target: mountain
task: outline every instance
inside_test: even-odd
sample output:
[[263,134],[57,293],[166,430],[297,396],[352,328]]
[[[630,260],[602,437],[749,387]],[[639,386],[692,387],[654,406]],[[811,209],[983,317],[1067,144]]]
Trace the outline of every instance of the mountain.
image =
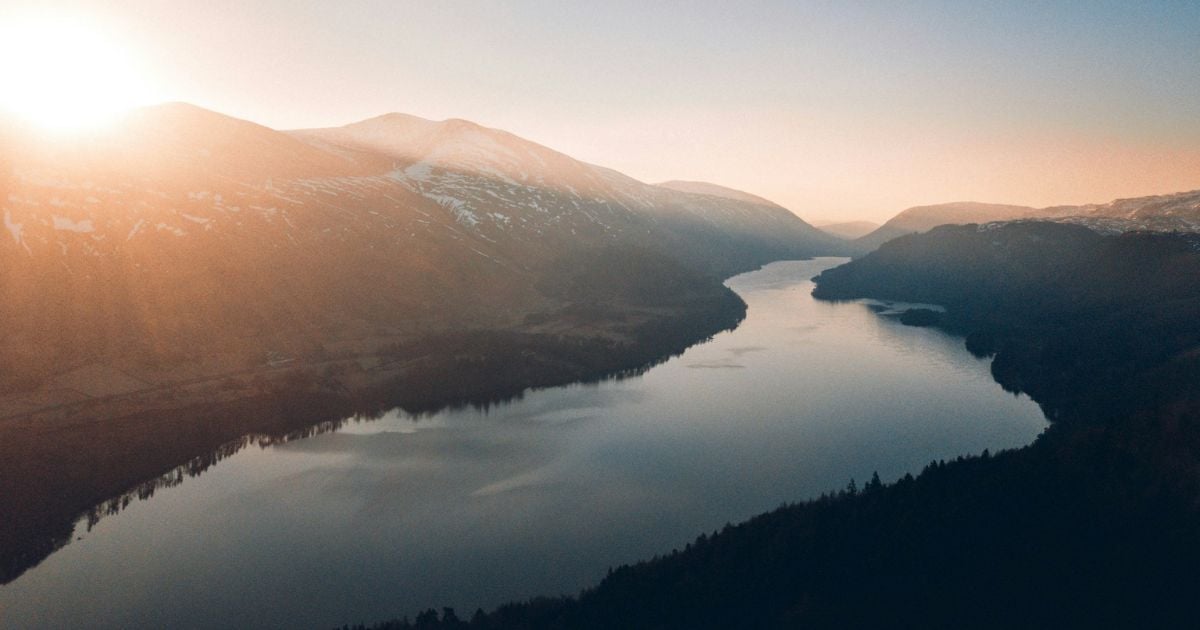
[[855,242],[866,250],[873,250],[883,243],[905,234],[924,232],[942,224],[954,224],[977,223],[1015,219],[1029,216],[1036,210],[1030,207],[972,202],[954,202],[949,203],[908,208],[897,215],[872,232],[858,238]]
[[0,363],[0,549],[0,583],[11,579],[66,541],[77,516],[120,508],[100,505],[189,462],[202,467],[226,444],[250,434],[282,435],[341,418],[396,406],[418,411],[452,403],[489,402],[517,395],[528,387],[567,383],[638,369],[739,322],[746,307],[721,280],[773,260],[843,253],[847,248],[776,205],[652,186],[501,131],[460,120],[434,122],[394,113],[339,128],[283,132],[182,103],[139,109],[105,132],[54,140],[0,121]]
[[1186,192],[1116,200],[1105,204],[1066,205],[1037,208],[1022,206],[960,202],[910,208],[902,212],[874,231],[857,239],[855,243],[868,251],[875,249],[884,242],[905,234],[924,232],[942,224],[965,224],[1026,219],[1046,219],[1086,226],[1101,233],[1112,234],[1138,230],[1164,232],[1200,232],[1200,190]]
[[[795,259],[798,252],[810,252],[814,255],[843,256],[858,251],[856,247],[822,232],[779,205],[752,194],[716,185],[699,182],[667,182],[651,188],[658,200],[659,209],[655,213],[663,224],[687,240],[704,244],[704,250],[688,251],[685,255],[698,261],[704,259],[737,261],[730,253],[740,250],[760,248],[774,259]],[[721,235],[732,244],[725,244],[713,237]]]
[[607,168],[591,165],[511,134],[460,120],[432,121],[401,114],[390,114],[338,128],[294,131],[292,135],[320,146],[373,152],[393,159],[393,177],[407,188],[449,208],[472,229],[491,233],[501,230],[521,241],[522,250],[543,246],[556,235],[565,236],[575,248],[581,239],[630,239],[662,249],[692,265],[722,276],[780,258],[845,253],[846,245],[834,241],[777,204],[755,196],[711,184],[649,185]]
[[1200,190],[1136,198],[1119,199],[1106,204],[1049,208],[1044,210],[1051,216],[1061,217],[1060,221],[1085,225],[1099,232],[1111,234],[1138,230],[1161,232],[1200,232]]
[[342,337],[382,327],[422,327],[424,322],[494,316],[464,308],[467,302],[526,296],[509,262],[497,259],[491,243],[479,238],[466,247],[458,223],[437,204],[394,183],[387,175],[387,161],[373,154],[328,152],[283,133],[187,105],[177,104],[139,110],[108,134],[49,144],[24,137],[14,153],[2,211],[7,238],[0,239],[2,305],[0,319],[9,333],[0,343],[4,364],[26,368],[6,371],[0,390],[40,385],[58,389],[51,377],[92,363],[122,363],[135,380],[155,382],[162,368],[211,363],[204,371],[242,368],[271,351],[293,354],[316,351]]
[[[1172,217],[1192,221],[1200,221],[1200,190],[1177,193],[1116,200],[1106,204],[1082,206],[1072,210],[1072,214],[1124,219],[1135,221],[1167,217]],[[1064,214],[1060,209],[1057,214]],[[1059,210],[1053,207],[1049,210]]]
[[240,366],[273,350],[291,355],[328,349],[334,338],[408,335],[435,328],[508,325],[554,302],[536,289],[538,277],[566,256],[613,244],[653,250],[684,263],[695,272],[721,278],[777,258],[839,253],[839,246],[779,206],[660,188],[579,161],[511,134],[460,120],[435,122],[395,113],[339,128],[285,133],[178,102],[136,111],[109,132],[71,140],[47,141],[25,134],[7,133],[0,286],[0,320],[8,333],[0,346],[6,365],[29,366],[0,377],[0,391],[45,384],[54,374],[101,360],[146,366],[210,360]]
[[822,223],[815,225],[818,229],[843,239],[852,240],[860,238],[880,228],[880,225],[869,221],[852,221],[848,222]]

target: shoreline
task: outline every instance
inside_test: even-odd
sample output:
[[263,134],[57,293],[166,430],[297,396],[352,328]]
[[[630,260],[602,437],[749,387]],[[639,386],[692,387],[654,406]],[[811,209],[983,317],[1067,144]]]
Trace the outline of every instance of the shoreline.
[[508,329],[490,329],[429,335],[373,355],[260,368],[243,372],[243,383],[234,387],[228,374],[0,419],[0,442],[20,456],[0,459],[0,500],[0,512],[17,516],[0,524],[0,585],[10,582],[68,543],[80,518],[94,522],[138,498],[149,498],[155,489],[197,474],[250,443],[280,441],[319,432],[350,417],[375,417],[395,407],[418,414],[456,405],[501,403],[521,396],[526,390],[633,376],[718,333],[736,327],[745,316],[746,304],[730,289],[720,284],[709,293],[659,305],[609,304],[601,321],[572,321],[569,314]]

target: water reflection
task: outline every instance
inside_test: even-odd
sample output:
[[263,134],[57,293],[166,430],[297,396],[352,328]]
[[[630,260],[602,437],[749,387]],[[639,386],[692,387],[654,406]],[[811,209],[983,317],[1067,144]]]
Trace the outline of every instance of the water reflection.
[[743,325],[634,378],[533,391],[519,400],[483,409],[461,407],[418,417],[394,410],[373,421],[347,421],[315,428],[307,439],[237,444],[191,468],[206,472],[194,480],[178,474],[149,501],[127,503],[122,513],[95,523],[92,531],[0,591],[0,619],[6,626],[189,627],[332,625],[410,613],[425,606],[452,605],[462,611],[531,595],[573,592],[603,575],[606,568],[669,550],[699,533],[879,472],[885,480],[918,470],[931,459],[1027,444],[1045,425],[1033,402],[1004,393],[990,378],[987,363],[969,356],[959,340],[930,329],[905,327],[859,303],[821,303],[810,298],[810,278],[836,260],[777,263],[729,281],[751,307]]

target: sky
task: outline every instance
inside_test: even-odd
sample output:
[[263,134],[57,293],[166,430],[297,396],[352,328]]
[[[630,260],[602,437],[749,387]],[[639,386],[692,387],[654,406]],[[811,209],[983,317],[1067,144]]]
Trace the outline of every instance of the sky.
[[968,200],[1040,206],[1090,202],[1200,188],[1200,1],[1042,2],[689,1],[315,0],[131,0],[53,1],[4,0],[0,24],[32,11],[81,24],[120,45],[134,78],[111,89],[134,94],[138,102],[185,101],[279,129],[341,125],[395,110],[434,119],[463,118],[513,133],[648,182],[675,179],[709,181],[766,196],[810,220],[883,220],[912,205]]

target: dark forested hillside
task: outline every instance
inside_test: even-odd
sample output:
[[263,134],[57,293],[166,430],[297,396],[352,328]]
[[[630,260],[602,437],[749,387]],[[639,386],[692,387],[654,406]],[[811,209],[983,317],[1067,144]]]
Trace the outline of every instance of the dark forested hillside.
[[383,624],[377,628],[530,628],[1051,627],[1185,627],[1195,622],[1200,520],[1200,242],[1192,236],[1135,233],[1105,237],[1078,226],[1023,222],[998,225],[949,226],[893,241],[871,255],[818,276],[817,296],[829,299],[874,298],[940,303],[948,309],[940,324],[965,335],[973,351],[995,355],[994,373],[1006,387],[1030,393],[1056,420],[1034,444],[1023,449],[932,463],[919,475],[883,485],[875,478],[813,501],[787,507],[700,538],[667,556],[617,569],[581,595],[511,604],[464,620],[446,610]]
[[931,302],[947,307],[942,325],[966,336],[968,348],[977,354],[994,355],[993,374],[1008,389],[1030,393],[1054,419],[1069,415],[1091,419],[1127,415],[1153,405],[1196,395],[1190,385],[1200,382],[1200,237],[1194,235],[1134,232],[1104,237],[1081,226],[1031,222],[939,227],[926,234],[903,237],[848,265],[826,271],[819,277],[815,296],[831,300],[866,297]]
[[[890,485],[867,484],[799,505],[789,506],[699,538],[667,556],[613,571],[595,587],[574,598],[548,598],[507,605],[475,618],[470,628],[825,628],[870,627],[943,628],[1183,627],[1195,614],[1193,570],[1200,554],[1193,532],[1200,523],[1187,500],[1196,495],[1194,479],[1171,479],[1151,462],[1101,437],[1079,444],[1055,435],[1025,450],[931,464],[916,478],[906,477]],[[453,623],[436,624],[427,612],[423,618],[374,626],[381,629],[467,627]]]

